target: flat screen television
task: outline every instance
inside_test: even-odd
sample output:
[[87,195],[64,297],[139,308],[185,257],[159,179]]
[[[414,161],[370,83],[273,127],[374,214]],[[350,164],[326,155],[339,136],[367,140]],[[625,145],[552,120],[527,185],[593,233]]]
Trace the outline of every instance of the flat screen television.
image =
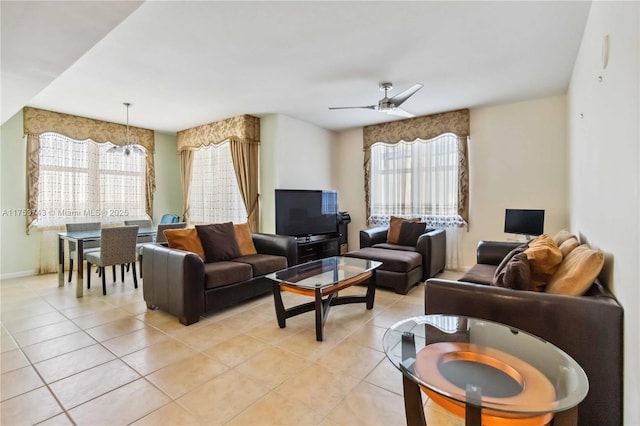
[[275,189],[276,234],[287,235],[298,237],[329,234],[338,232],[338,196],[337,191],[329,190],[307,190]]
[[504,232],[507,233],[535,236],[542,234],[544,227],[544,210],[526,209],[505,209],[505,219]]

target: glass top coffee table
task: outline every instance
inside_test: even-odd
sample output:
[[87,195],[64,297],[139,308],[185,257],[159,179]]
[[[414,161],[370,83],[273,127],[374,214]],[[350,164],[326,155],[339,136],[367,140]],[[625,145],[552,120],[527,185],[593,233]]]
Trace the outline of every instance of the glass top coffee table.
[[[327,258],[298,265],[266,275],[266,277],[274,281],[273,287],[276,315],[280,328],[286,328],[286,319],[315,309],[316,331],[316,340],[323,341],[323,328],[330,306],[353,303],[366,303],[366,309],[373,309],[375,294],[375,270],[383,263],[376,261],[338,256]],[[280,291],[285,291],[312,297],[314,301],[289,308],[285,308]],[[366,295],[338,296],[339,291],[356,284],[362,283],[368,280]]]
[[425,424],[420,388],[436,403],[459,417],[465,417],[467,425],[496,424],[523,425],[544,425],[554,419],[554,425],[577,425],[577,406],[588,393],[588,379],[583,369],[569,355],[550,343],[523,331],[491,321],[461,316],[443,315],[424,315],[400,321],[389,328],[383,337],[383,349],[388,359],[402,372],[407,423],[411,425]]

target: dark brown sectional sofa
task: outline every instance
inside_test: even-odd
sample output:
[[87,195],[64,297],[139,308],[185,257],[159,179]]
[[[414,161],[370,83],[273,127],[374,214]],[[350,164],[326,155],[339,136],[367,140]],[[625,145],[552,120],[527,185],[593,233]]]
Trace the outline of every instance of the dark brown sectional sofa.
[[297,246],[295,237],[256,233],[251,236],[257,253],[228,260],[207,263],[195,253],[156,245],[145,246],[143,271],[144,281],[143,289],[144,299],[150,309],[160,309],[177,317],[182,324],[189,325],[198,321],[203,313],[224,308],[272,291],[272,282],[263,276],[295,264],[297,257]]
[[508,253],[522,243],[510,242],[492,242],[480,241],[477,250],[477,264],[459,281],[436,279],[427,280],[425,291],[425,314],[450,314],[481,318],[509,325],[531,333],[550,342],[566,352],[582,366],[589,378],[589,392],[578,408],[578,425],[621,425],[623,420],[623,308],[614,296],[597,279],[583,296],[570,296],[531,291],[516,290],[488,285],[492,282],[496,268]]

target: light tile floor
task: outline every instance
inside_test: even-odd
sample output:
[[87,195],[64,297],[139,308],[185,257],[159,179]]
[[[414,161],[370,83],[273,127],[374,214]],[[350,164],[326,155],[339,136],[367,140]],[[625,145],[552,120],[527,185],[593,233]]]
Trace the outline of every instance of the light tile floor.
[[[423,313],[424,288],[421,284],[404,297],[382,289],[377,290],[374,310],[367,311],[362,303],[332,307],[325,326],[325,342],[315,341],[314,315],[309,313],[288,319],[286,329],[277,326],[272,296],[268,295],[220,312],[204,316],[198,323],[185,327],[167,313],[146,310],[141,288],[134,289],[129,273],[125,282],[108,283],[108,296],[102,296],[101,285],[86,291],[83,298],[75,298],[75,283],[57,287],[57,274],[2,280],[0,287],[1,315],[1,356],[0,421],[2,425],[127,425],[405,425],[401,375],[386,359],[381,347],[382,336],[388,326],[407,317]],[[462,421],[427,400],[425,410],[430,426],[463,425]],[[305,297],[284,293],[285,307],[300,303]],[[441,277],[455,279],[461,274],[446,271]],[[347,292],[364,292],[364,287],[354,287]]]

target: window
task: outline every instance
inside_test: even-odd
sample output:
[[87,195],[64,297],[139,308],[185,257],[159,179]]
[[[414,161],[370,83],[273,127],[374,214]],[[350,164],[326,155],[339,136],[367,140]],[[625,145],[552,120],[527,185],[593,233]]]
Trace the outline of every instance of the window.
[[458,138],[452,134],[444,134],[430,140],[418,139],[412,142],[401,142],[396,144],[376,143],[371,147],[370,194],[371,215],[370,220],[372,225],[388,224],[389,216],[420,217],[431,227],[447,227],[465,224],[458,213],[459,173],[459,157]]
[[247,212],[239,188],[237,179],[232,160],[229,141],[216,145],[210,145],[194,151],[191,179],[189,201],[190,221],[197,223],[218,223],[227,222],[242,223],[247,222]]
[[96,143],[88,139],[83,141],[72,139],[56,133],[48,133],[40,134],[39,169],[38,211],[37,226],[57,226],[72,222],[98,221],[103,222],[123,222],[124,220],[145,219],[146,160],[144,156],[134,154],[127,156],[120,153],[109,153],[105,152],[114,145],[110,143]]

